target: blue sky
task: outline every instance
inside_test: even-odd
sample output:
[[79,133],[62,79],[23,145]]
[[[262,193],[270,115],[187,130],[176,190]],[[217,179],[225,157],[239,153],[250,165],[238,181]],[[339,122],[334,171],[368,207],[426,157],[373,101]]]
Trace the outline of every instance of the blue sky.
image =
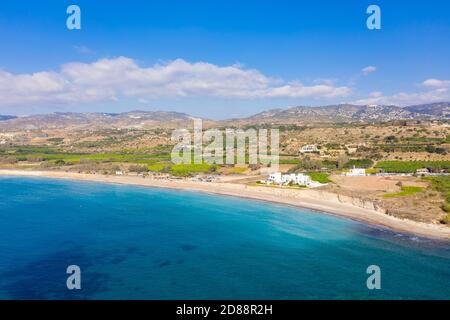
[[[366,1],[362,0],[332,1],[157,1],[83,1],[24,1],[2,0],[0,7],[0,114],[25,114],[58,111],[92,111],[117,112],[135,109],[177,111],[213,118],[244,116],[269,108],[302,105],[324,105],[344,102],[401,105],[450,100],[450,3],[446,1]],[[366,26],[366,7],[376,3],[381,9],[382,30],[369,30]],[[66,25],[66,9],[71,3],[81,7],[81,30],[67,30]]]

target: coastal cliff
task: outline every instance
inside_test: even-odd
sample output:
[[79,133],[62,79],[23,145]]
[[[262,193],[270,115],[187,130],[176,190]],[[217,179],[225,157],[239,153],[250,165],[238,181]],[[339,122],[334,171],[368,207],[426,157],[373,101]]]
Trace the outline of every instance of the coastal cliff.
[[345,204],[349,204],[358,207],[379,212],[385,214],[389,214],[389,210],[383,207],[381,201],[366,198],[356,197],[330,192],[318,190],[305,190],[305,192],[308,192],[309,196],[315,198],[319,200],[334,201]]

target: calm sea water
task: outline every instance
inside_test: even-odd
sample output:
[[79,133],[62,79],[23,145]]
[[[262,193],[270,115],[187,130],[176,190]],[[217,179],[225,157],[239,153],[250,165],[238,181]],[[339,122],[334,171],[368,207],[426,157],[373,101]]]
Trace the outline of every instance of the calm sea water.
[[[338,217],[261,202],[201,194],[116,185],[28,178],[2,177],[0,181],[0,299],[317,299],[375,299],[450,298],[450,244],[392,232]],[[82,274],[82,291],[69,291],[66,287],[66,267],[74,264],[80,266]],[[366,286],[366,267],[377,264],[381,269],[381,290],[368,290]]]

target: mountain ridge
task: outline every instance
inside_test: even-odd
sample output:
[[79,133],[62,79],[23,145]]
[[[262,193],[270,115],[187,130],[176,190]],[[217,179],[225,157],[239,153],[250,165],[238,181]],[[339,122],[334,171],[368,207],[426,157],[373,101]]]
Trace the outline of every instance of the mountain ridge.
[[401,107],[393,105],[366,105],[344,104],[321,106],[316,107],[300,106],[283,109],[277,108],[261,112],[247,118],[254,121],[257,120],[261,121],[266,120],[276,121],[294,119],[301,119],[305,121],[345,122],[383,122],[395,120],[410,120],[445,119],[450,117],[450,102],[441,102],[441,103],[417,105],[413,106]]
[[[201,119],[210,124],[237,124],[274,123],[280,124],[325,122],[330,123],[369,123],[408,120],[450,120],[450,102],[439,102],[437,103],[425,104],[402,107],[391,105],[366,105],[342,104],[312,107],[313,106],[301,106],[286,108],[276,108],[267,110],[248,117],[218,121]],[[148,111],[134,110],[129,112],[117,113],[93,112],[89,113],[61,112],[20,117],[0,115],[0,130],[20,129],[24,130],[43,129],[61,129],[68,128],[78,129],[101,128],[140,128],[163,127],[178,127],[182,125],[188,125],[193,119],[198,118],[185,113],[169,111]]]
[[0,121],[5,121],[17,118],[17,116],[5,115],[0,115]]

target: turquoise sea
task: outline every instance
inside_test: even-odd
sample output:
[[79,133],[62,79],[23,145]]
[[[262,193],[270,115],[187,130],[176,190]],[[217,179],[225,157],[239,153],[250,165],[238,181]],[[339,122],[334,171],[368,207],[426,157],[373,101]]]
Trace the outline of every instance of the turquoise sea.
[[[325,214],[258,201],[185,192],[118,185],[33,178],[1,177],[0,182],[0,299],[450,299],[450,243],[416,237]],[[77,264],[81,269],[81,290],[68,290],[66,286],[66,267]],[[368,290],[366,285],[368,265],[378,265],[381,269],[381,290]]]

